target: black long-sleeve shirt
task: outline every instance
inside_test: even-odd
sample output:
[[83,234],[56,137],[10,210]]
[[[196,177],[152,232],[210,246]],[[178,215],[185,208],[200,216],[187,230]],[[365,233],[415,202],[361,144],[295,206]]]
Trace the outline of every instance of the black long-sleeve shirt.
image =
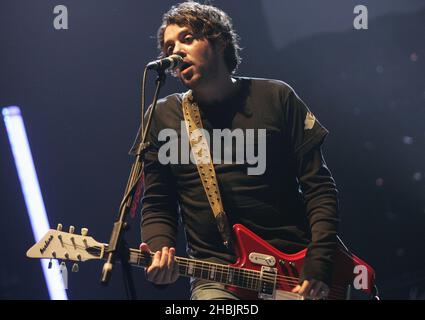
[[[337,190],[334,181],[322,155],[321,146],[328,132],[318,121],[302,101],[286,83],[275,80],[236,77],[240,88],[236,94],[216,105],[199,105],[204,128],[213,136],[212,129],[242,129],[243,133],[250,129],[266,129],[266,171],[260,175],[247,175],[247,168],[251,166],[246,163],[214,164],[225,210],[231,224],[240,223],[280,250],[290,252],[302,245],[309,247],[300,279],[317,279],[329,284],[331,275],[333,258],[337,241],[338,211]],[[144,165],[145,186],[142,204],[142,240],[148,243],[152,250],[157,250],[164,246],[175,246],[179,219],[183,221],[187,242],[187,251],[190,256],[220,263],[233,263],[235,259],[234,253],[223,245],[195,164],[161,164],[158,158],[158,151],[166,143],[178,142],[178,152],[181,156],[182,125],[183,117],[181,103],[183,94],[174,94],[158,101],[147,140],[151,142],[151,147],[146,154]],[[177,134],[166,141],[160,141],[158,136],[164,129],[174,129]],[[254,150],[259,151],[258,140],[254,140]],[[213,148],[210,148],[214,159]]]

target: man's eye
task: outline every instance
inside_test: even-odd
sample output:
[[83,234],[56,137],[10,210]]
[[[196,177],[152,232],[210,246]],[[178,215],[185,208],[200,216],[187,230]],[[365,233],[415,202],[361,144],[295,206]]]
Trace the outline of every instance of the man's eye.
[[167,47],[165,51],[167,52],[165,52],[167,56],[171,55],[173,52],[174,47],[170,45],[170,46]]
[[193,40],[193,36],[191,35],[187,35],[184,39],[186,43],[191,43]]

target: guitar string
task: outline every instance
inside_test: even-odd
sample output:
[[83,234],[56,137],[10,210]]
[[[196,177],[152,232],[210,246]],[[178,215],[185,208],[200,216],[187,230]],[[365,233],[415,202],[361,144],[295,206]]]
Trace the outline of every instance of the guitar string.
[[[248,280],[254,280],[257,282],[261,281],[270,284],[275,285],[275,276],[264,274],[262,280],[259,276],[260,272],[255,270],[245,269],[219,264],[197,260],[194,260],[180,257],[176,257],[176,261],[179,267],[187,268],[191,262],[195,264],[194,268],[200,271],[200,278],[205,270],[206,271],[210,272],[208,266],[202,265],[205,263],[209,265],[215,265],[223,270],[214,270],[217,272],[221,273],[220,282],[241,287],[241,288],[258,290],[258,284],[255,287],[247,285],[249,284]],[[343,299],[345,296],[345,290],[342,286],[339,290],[337,285],[331,287],[327,298],[334,299]],[[228,279],[230,269],[234,270],[233,277],[237,271],[242,272],[242,276],[239,272],[239,280],[237,283],[229,283],[222,279]],[[285,284],[296,286],[300,282],[292,280],[298,278],[275,275],[278,280],[284,280]],[[142,254],[135,250],[132,254],[136,254],[138,259],[142,257],[145,259],[146,255]],[[296,295],[296,293],[287,292],[290,294]],[[280,278],[287,278],[290,280],[280,279]],[[150,254],[151,258],[155,254]],[[196,276],[195,273],[191,274]],[[240,281],[241,277],[243,281]]]
[[[201,271],[201,273],[205,271],[210,271],[208,266],[204,266],[204,262],[210,265],[215,265],[219,268],[222,268],[221,274],[221,280],[223,280],[223,272],[228,273],[231,269],[235,272],[239,272],[239,277],[242,270],[242,276],[245,283],[246,280],[248,286],[248,281],[251,280],[260,281],[259,271],[239,268],[209,262],[205,262],[198,260],[192,260],[185,258],[180,257],[176,257],[176,261],[179,266],[187,267],[191,263],[198,264],[202,264],[201,266],[197,266],[197,269]],[[295,286],[299,284],[298,278],[278,275],[275,276],[271,275],[264,274],[262,280],[264,282],[270,284],[275,284],[275,277],[277,280],[284,281],[286,284]],[[140,250],[130,249],[130,253],[133,253],[133,257],[135,255],[139,262],[141,257],[145,259],[146,255],[141,253]],[[344,295],[345,289],[338,286],[334,285],[331,290]],[[77,246],[85,250],[88,249],[82,246],[72,244],[72,246]],[[90,247],[101,253],[101,249],[94,247]],[[150,253],[151,257],[155,254]],[[227,271],[223,269],[229,269]]]
[[[277,274],[275,278],[273,275],[264,274],[262,278],[266,283],[273,284],[275,283],[274,279],[282,281],[286,284],[295,286],[299,284],[298,278],[278,275]],[[223,265],[218,265],[224,270],[216,270],[219,272],[224,272],[228,274],[230,272],[223,269],[229,269],[241,271],[244,273],[251,273],[251,275],[242,275],[244,281],[253,279],[257,281],[260,281],[259,271],[245,269],[234,267],[227,266]],[[345,288],[334,285],[330,289],[336,293],[344,294]],[[209,271],[208,267],[201,266],[197,266],[197,268],[201,273],[204,271]],[[185,267],[191,262],[185,262],[181,263],[177,263]],[[227,278],[225,274],[223,278]]]
[[[205,263],[209,265],[215,265],[218,267],[223,269],[221,278],[223,278],[223,272],[225,272],[224,268],[225,269],[236,271],[246,273],[241,276],[247,280],[253,280],[260,281],[259,272],[260,271],[239,268],[235,267],[197,260],[193,260],[185,258],[180,257],[176,257],[176,261],[179,266],[187,267],[190,263],[199,264],[203,264],[196,268],[201,270],[201,274],[205,271],[209,271],[209,267],[202,265]],[[286,276],[276,275],[276,276],[264,274],[262,280],[269,284],[275,284],[275,278],[285,282],[289,285],[293,285],[295,286],[299,284],[299,278]],[[145,259],[146,255],[135,249],[130,249],[130,253],[136,256],[139,262],[141,257]],[[345,290],[342,286],[333,285],[330,290],[340,294],[344,294]],[[63,240],[63,244],[74,247],[78,247],[84,250],[89,249],[84,246],[67,243],[66,244]],[[99,247],[88,247],[96,250],[94,251],[99,251],[99,256],[102,251]],[[151,253],[151,259],[154,254]]]
[[[211,265],[216,265],[223,270],[215,270],[221,273],[220,279],[222,283],[239,286],[243,288],[248,289],[248,280],[254,280],[257,282],[264,282],[271,285],[275,286],[275,278],[271,275],[264,274],[262,279],[259,278],[260,271],[239,268],[218,264],[196,260],[186,259],[188,258],[175,257],[181,261],[176,261],[179,266],[186,267],[192,262],[198,265],[194,267],[198,270],[200,270],[201,276],[204,271],[210,271],[208,267],[203,265],[199,266],[201,264],[205,263]],[[230,269],[234,271],[242,271],[243,282],[238,281],[237,283],[228,283],[222,278],[226,279],[228,278]],[[337,286],[332,286],[329,293],[327,298],[334,299],[342,299],[345,295],[345,290],[338,289]],[[276,278],[287,278],[290,280],[281,279],[279,280],[284,280],[285,284],[295,287],[300,282],[292,280],[298,278],[282,276],[277,275]],[[249,289],[253,289],[258,290],[258,284],[254,287],[249,285]],[[144,257],[146,256],[142,254],[137,254],[138,258],[140,258],[140,255]],[[294,295],[297,293],[289,293]],[[252,275],[245,275],[249,273]],[[196,273],[194,271],[193,275]],[[235,274],[233,272],[233,277]]]
[[[218,264],[214,263],[197,260],[193,260],[179,257],[176,257],[176,261],[179,266],[187,267],[191,263],[198,264],[196,267],[201,273],[205,271],[210,271],[209,267],[203,265],[205,263],[209,265],[215,265],[220,268],[232,270],[238,272],[248,273],[248,275],[242,275],[242,277],[249,280],[253,279],[259,281],[260,279],[259,275],[260,271],[246,269]],[[279,275],[275,275],[278,280],[282,280],[291,285],[291,284],[295,286],[299,284],[299,278]],[[274,283],[275,277],[272,275],[264,274],[262,279],[266,279],[268,283]],[[332,290],[340,293],[345,292],[344,288],[335,284],[331,289]],[[137,254],[137,258],[144,257],[146,256],[138,251],[134,251],[133,253]],[[220,271],[228,273],[229,271],[224,270]],[[202,264],[200,267],[199,264]]]

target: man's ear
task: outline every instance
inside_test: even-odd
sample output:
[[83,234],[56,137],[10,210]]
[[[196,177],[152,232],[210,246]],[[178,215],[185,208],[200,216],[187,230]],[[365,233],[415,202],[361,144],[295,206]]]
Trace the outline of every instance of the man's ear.
[[222,54],[224,54],[224,52],[226,48],[226,43],[223,41],[219,41],[219,52]]
[[226,48],[226,46],[225,42],[221,40],[217,40],[215,43],[215,48],[217,51],[219,53],[223,55]]

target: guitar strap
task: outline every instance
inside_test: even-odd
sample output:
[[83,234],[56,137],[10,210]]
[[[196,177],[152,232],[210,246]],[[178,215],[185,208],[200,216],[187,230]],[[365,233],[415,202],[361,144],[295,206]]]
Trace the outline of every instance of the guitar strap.
[[211,157],[209,145],[203,133],[203,127],[198,104],[194,101],[192,91],[190,90],[183,95],[182,105],[184,118],[193,157],[193,159],[196,164],[201,181],[208,200],[213,213],[224,244],[228,249],[231,244],[231,234],[228,219],[223,207],[222,201],[213,163]]

